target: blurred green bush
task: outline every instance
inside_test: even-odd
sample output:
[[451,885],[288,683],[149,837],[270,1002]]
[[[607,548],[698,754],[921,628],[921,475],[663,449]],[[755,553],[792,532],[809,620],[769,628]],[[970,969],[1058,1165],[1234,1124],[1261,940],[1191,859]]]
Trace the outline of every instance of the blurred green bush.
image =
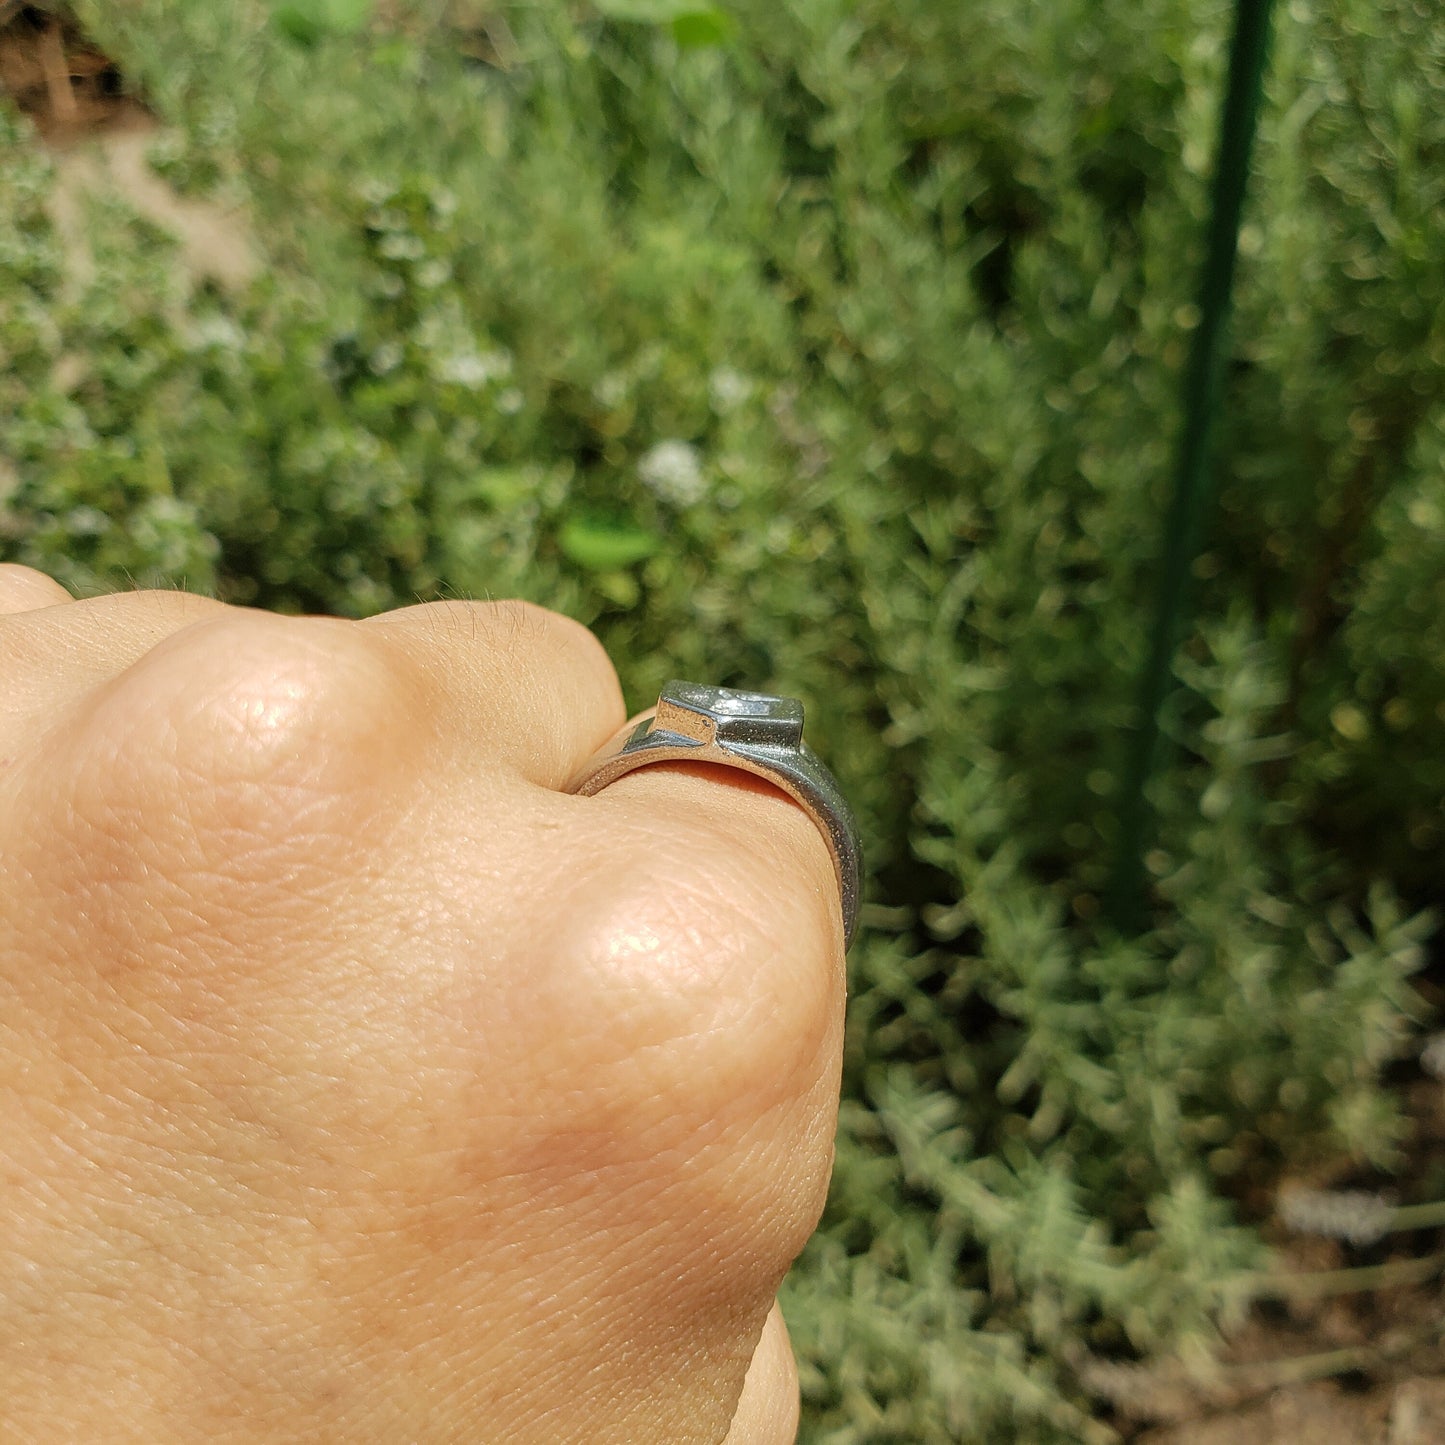
[[1091,1397],[1105,1363],[1197,1352],[1248,1297],[1262,1201],[1287,1166],[1335,1155],[1384,1171],[1400,1164],[1400,1110],[1382,1075],[1413,1039],[1445,817],[1445,39],[1431,3],[1295,0],[1282,8],[1241,259],[1216,516],[1169,725],[1179,756],[1153,790],[1161,816],[1148,935],[1121,942],[1097,918],[1112,840],[1110,800],[1145,642],[1230,13],[1221,1],[810,0],[712,5],[389,6],[387,23],[356,30],[354,4],[271,7],[257,0],[85,0],[76,10],[169,123],[152,160],[177,187],[246,203],[264,254],[258,279],[230,289],[189,276],[171,239],[116,200],[91,206],[89,265],[69,265],[47,210],[53,169],[16,118],[0,118],[0,556],[44,567],[77,591],[173,583],[256,606],[358,615],[432,596],[529,596],[592,624],[617,660],[633,707],[675,674],[796,694],[864,820],[872,902],[855,955],[845,1099],[833,1202],[784,1297],[803,1368],[806,1441],[1040,1442],[1109,1439]]

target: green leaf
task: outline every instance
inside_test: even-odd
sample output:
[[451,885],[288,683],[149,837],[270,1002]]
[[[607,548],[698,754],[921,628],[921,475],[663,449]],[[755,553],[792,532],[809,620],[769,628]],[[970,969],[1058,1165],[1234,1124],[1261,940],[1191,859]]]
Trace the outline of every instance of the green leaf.
[[364,28],[371,16],[375,0],[324,0],[324,8],[327,12],[331,30],[338,34],[354,34]]
[[579,566],[590,571],[609,572],[640,562],[656,553],[662,545],[662,537],[626,519],[575,517],[565,523],[558,540],[563,554]]
[[328,35],[349,35],[357,33],[365,26],[372,12],[374,0],[282,0],[272,10],[273,23],[293,41],[307,47],[313,46]]
[[457,499],[463,502],[476,498],[483,500],[496,511],[511,512],[538,494],[542,484],[537,468],[524,466],[510,467],[487,467],[468,480],[468,486],[457,488]]
[[720,45],[730,40],[736,31],[736,21],[727,11],[697,0],[596,0],[597,9],[610,19],[670,27],[680,48],[691,49]]
[[681,49],[695,49],[721,45],[731,41],[736,30],[736,22],[730,14],[718,9],[705,9],[675,16],[672,21],[672,30],[675,39]]
[[308,47],[316,45],[324,32],[315,15],[315,6],[304,3],[283,3],[276,6],[272,13],[272,19],[277,29],[297,44]]
[[640,598],[641,589],[635,574],[628,570],[597,573],[592,583],[600,595],[616,607],[626,610],[636,606]]

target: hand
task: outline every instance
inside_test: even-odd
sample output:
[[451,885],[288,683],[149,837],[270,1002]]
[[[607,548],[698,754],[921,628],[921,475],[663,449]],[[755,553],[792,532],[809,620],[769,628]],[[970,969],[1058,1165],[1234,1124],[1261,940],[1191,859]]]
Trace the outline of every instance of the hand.
[[597,641],[579,624],[527,604],[430,604],[358,622],[274,616],[179,593],[142,591],[75,602],[41,573],[0,565],[0,1438],[28,1442],[288,1441],[780,1445],[796,1433],[797,1381],[774,1294],[820,1213],[831,1165],[842,1026],[842,925],[831,861],[812,821],[778,790],[734,770],[663,764],[635,771],[593,798],[560,794],[561,781],[625,720],[618,679]]

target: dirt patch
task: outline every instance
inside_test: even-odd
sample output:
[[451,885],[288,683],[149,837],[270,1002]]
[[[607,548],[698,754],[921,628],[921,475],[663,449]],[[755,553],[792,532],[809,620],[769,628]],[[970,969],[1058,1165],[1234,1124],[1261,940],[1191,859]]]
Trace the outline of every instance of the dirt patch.
[[1107,1420],[1132,1445],[1445,1445],[1445,1203],[1440,1200],[1445,1150],[1445,1033],[1428,1040],[1417,1076],[1400,1084],[1411,1131],[1404,1145],[1409,1168],[1392,1179],[1336,1161],[1279,1186],[1266,1236],[1277,1252],[1275,1268],[1249,1318],[1212,1363],[1136,1365],[1092,1360],[1083,1367],[1084,1384],[1114,1407]]
[[63,6],[0,0],[0,87],[33,122],[46,143],[60,148],[91,136],[144,128],[154,123],[144,105],[129,90],[117,65],[84,37]]
[[1388,1390],[1376,1389],[1356,1395],[1329,1383],[1276,1391],[1268,1400],[1247,1409],[1152,1432],[1137,1438],[1136,1445],[1441,1445],[1445,1440],[1445,1378],[1410,1378]]
[[92,195],[115,194],[145,218],[177,238],[185,271],[196,280],[213,280],[225,286],[243,286],[257,271],[256,249],[244,218],[234,210],[176,194],[148,165],[147,150],[159,132],[158,122],[125,80],[118,65],[85,36],[63,5],[0,0],[0,90],[32,121],[41,140],[54,152],[57,178],[50,200],[50,215],[67,256],[66,272],[71,285],[82,288],[94,270],[89,248],[86,203]]
[[92,270],[85,217],[87,197],[108,192],[115,193],[141,215],[175,237],[181,246],[181,265],[194,280],[213,280],[224,287],[243,287],[258,269],[257,251],[244,217],[238,212],[207,201],[180,196],[152,170],[146,156],[154,137],[154,126],[107,132],[85,146],[75,146],[56,157],[57,180],[50,199],[50,215],[68,255],[67,273],[73,284],[82,284]]

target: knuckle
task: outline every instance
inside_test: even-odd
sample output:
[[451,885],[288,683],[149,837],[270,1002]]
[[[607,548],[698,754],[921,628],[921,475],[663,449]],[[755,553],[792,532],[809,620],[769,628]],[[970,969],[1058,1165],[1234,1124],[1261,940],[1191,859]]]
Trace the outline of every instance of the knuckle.
[[600,647],[590,630],[567,616],[527,600],[514,598],[486,600],[444,599],[403,608],[366,619],[363,626],[369,629],[392,627],[399,623],[412,623],[431,631],[441,643],[486,643],[507,654],[519,654],[540,646],[553,646],[558,638],[569,638],[578,645]]
[[168,709],[189,744],[215,769],[264,778],[309,780],[315,770],[332,768],[340,757],[372,751],[378,730],[391,720],[395,664],[345,622],[317,619],[290,619],[261,615],[220,618],[178,635],[173,645],[154,650],[139,673],[159,705]]
[[33,598],[38,602],[42,600],[58,601],[69,600],[69,595],[62,586],[47,574],[29,566],[16,563],[0,562],[0,598],[13,596],[26,601]]
[[600,640],[585,625],[561,613],[523,599],[472,601],[450,599],[418,605],[367,619],[364,628],[385,630],[409,624],[424,628],[444,650],[459,645],[464,648],[478,646],[508,669],[525,675],[541,664],[554,668],[558,663],[589,680],[600,679],[615,691],[620,707],[621,691],[613,666]]
[[497,620],[507,637],[510,650],[517,652],[538,649],[565,657],[570,665],[615,678],[610,660],[602,644],[592,631],[582,623],[561,613],[522,599],[510,599],[489,604]]
[[521,642],[534,641],[547,637],[557,622],[567,620],[557,613],[539,604],[521,598],[496,599],[484,604],[493,618],[514,638]]
[[116,670],[133,664],[172,635],[201,620],[227,614],[233,609],[213,598],[168,588],[151,588],[110,593],[76,600],[71,613],[76,627],[106,650],[107,661],[116,664]]
[[832,934],[810,898],[780,884],[752,859],[739,859],[727,870],[690,867],[685,851],[665,860],[650,850],[593,914],[579,950],[597,1045],[614,1060],[623,1100],[649,1128],[661,1118],[688,1132],[711,1120],[755,1118],[804,1094],[828,1067],[841,1009],[840,965],[832,956]]
[[557,1034],[558,1059],[544,1075],[568,1080],[568,1094],[552,1112],[565,1123],[566,1137],[605,1138],[605,1159],[635,1165],[680,1257],[749,1257],[769,1289],[806,1241],[820,1215],[831,1169],[842,1028],[842,963],[827,915],[804,890],[780,889],[776,876],[753,861],[709,877],[651,854],[614,875],[574,911],[570,966],[549,1014],[570,1020]]
[[90,740],[112,765],[112,778],[129,778],[134,786],[173,798],[177,788],[186,790],[191,809],[211,807],[240,822],[279,809],[287,813],[303,798],[310,803],[358,796],[407,749],[398,745],[416,710],[408,705],[414,694],[397,658],[346,622],[315,618],[284,618],[236,611],[195,623],[172,634],[99,690],[90,709]]

